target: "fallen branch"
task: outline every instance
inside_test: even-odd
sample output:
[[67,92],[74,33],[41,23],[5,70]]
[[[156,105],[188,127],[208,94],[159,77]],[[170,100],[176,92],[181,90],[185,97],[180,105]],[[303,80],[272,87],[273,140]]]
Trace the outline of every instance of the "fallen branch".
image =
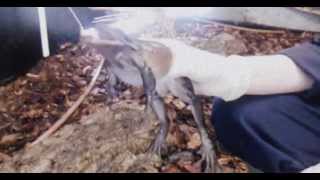
[[89,94],[93,87],[101,71],[104,61],[103,59],[102,59],[89,85],[85,91],[78,99],[68,110],[59,120],[55,122],[55,124],[51,127],[33,142],[29,145],[30,147],[35,145],[42,141],[46,138],[50,136],[52,134],[64,124],[67,120],[74,112],[80,105],[88,94]]

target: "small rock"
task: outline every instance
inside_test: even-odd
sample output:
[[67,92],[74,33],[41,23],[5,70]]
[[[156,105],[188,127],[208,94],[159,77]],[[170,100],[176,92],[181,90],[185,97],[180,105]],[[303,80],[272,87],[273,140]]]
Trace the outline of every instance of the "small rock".
[[106,80],[106,76],[102,75],[101,75],[97,78],[97,82],[98,81],[104,82]]
[[194,160],[194,156],[191,152],[187,151],[183,151],[181,152],[175,153],[170,156],[169,158],[169,162],[171,163],[175,163],[180,160],[183,159],[181,160],[188,161],[192,161]]
[[177,99],[173,101],[173,104],[180,110],[184,109],[186,106],[186,104],[180,100],[178,99]]
[[168,97],[167,95],[164,99],[164,101],[166,104],[170,104],[174,99],[174,97],[170,95]]
[[124,97],[125,96],[127,96],[127,97],[132,95],[130,90],[129,89],[123,92]]

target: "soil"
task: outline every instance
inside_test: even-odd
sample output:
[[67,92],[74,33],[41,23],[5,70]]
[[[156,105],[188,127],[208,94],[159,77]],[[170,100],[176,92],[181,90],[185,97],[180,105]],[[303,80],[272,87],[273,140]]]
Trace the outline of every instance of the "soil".
[[55,134],[47,139],[42,143],[38,144],[31,148],[26,148],[21,151],[17,152],[15,156],[6,163],[0,164],[0,172],[21,172],[44,173],[73,172],[92,173],[111,172],[115,173],[122,172],[158,172],[158,168],[161,164],[160,157],[153,154],[146,153],[150,144],[155,136],[154,130],[156,129],[157,122],[153,114],[148,115],[144,113],[144,106],[133,106],[124,102],[109,107],[113,109],[100,108],[94,113],[73,124],[66,125]]

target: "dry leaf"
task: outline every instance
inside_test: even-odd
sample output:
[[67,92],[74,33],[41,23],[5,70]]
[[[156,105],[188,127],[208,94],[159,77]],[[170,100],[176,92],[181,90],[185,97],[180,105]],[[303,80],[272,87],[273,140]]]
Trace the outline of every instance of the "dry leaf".
[[185,124],[181,124],[180,126],[179,124],[179,128],[181,132],[183,132],[186,137],[187,140],[190,140],[192,135],[195,133],[199,132],[198,131],[197,129],[191,126]]
[[175,109],[170,108],[167,110],[167,114],[169,119],[172,124],[177,117],[177,113]]
[[0,152],[0,162],[7,161],[11,159],[12,158],[8,155]]
[[171,145],[174,145],[180,148],[184,148],[185,146],[185,139],[183,133],[179,130],[180,129],[176,127],[178,126],[174,126],[169,134],[168,133],[167,139],[167,143]]
[[167,173],[176,173],[180,172],[180,171],[177,166],[173,165],[170,165],[166,167],[163,167],[162,172]]
[[187,147],[190,149],[198,149],[201,145],[201,139],[199,133],[194,133],[190,138],[189,142],[187,143]]
[[185,164],[183,168],[187,171],[191,173],[200,173],[202,172],[201,165],[202,161],[201,160],[192,164]]
[[17,142],[20,136],[20,134],[8,134],[10,135],[6,135],[2,137],[0,141],[0,145],[11,145]]

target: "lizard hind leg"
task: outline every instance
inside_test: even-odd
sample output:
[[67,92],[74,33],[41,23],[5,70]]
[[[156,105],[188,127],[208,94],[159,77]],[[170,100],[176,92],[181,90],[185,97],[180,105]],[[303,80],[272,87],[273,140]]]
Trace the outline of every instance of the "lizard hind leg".
[[199,97],[195,94],[193,86],[191,80],[188,78],[183,77],[181,78],[176,78],[174,84],[171,84],[171,90],[175,96],[179,97],[182,100],[188,103],[191,107],[192,113],[197,125],[200,134],[201,140],[201,149],[200,151],[202,156],[202,160],[206,163],[205,172],[221,172],[220,168],[218,167],[216,157],[216,153],[213,146],[212,141],[210,140],[208,132],[205,126],[203,112],[201,104]]

